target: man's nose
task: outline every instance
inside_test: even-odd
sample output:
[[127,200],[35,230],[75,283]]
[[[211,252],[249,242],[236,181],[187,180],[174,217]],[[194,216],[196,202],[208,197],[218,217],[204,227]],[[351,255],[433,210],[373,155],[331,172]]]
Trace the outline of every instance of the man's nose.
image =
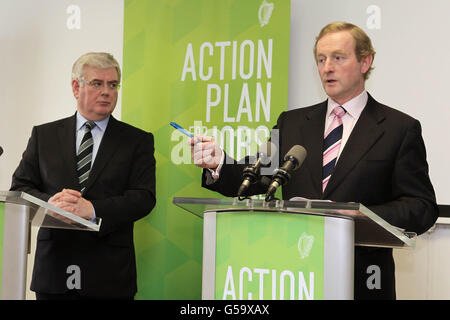
[[110,95],[110,91],[114,90],[112,89],[106,84],[102,86],[101,89],[101,94],[104,95]]
[[324,70],[325,72],[329,72],[334,71],[334,64],[331,59],[327,59],[324,63]]

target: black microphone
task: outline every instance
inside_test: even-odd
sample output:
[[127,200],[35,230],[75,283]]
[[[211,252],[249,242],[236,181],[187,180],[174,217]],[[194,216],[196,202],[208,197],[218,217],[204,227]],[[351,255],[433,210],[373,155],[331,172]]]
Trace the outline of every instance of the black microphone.
[[1,146],[0,147],[0,157],[3,153],[3,150]]
[[244,179],[238,191],[238,198],[248,189],[250,185],[256,182],[260,174],[260,170],[261,166],[267,166],[271,163],[271,159],[272,155],[277,155],[277,146],[269,141],[262,145],[258,154],[257,161],[252,165],[245,168],[243,172]]
[[305,159],[307,154],[307,152],[305,148],[299,145],[294,145],[287,153],[284,158],[284,162],[283,166],[275,170],[274,173],[271,184],[269,186],[266,196],[265,201],[271,201],[277,189],[289,181],[291,177],[291,173],[300,167]]

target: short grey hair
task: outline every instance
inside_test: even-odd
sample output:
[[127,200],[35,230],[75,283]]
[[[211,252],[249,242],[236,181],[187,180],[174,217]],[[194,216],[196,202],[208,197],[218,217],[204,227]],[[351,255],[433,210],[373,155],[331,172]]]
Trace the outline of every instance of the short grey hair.
[[119,83],[121,79],[121,72],[120,67],[116,59],[111,54],[103,52],[90,52],[83,55],[77,59],[73,65],[72,70],[72,80],[79,80],[83,78],[84,72],[84,66],[88,65],[94,67],[104,69],[114,67],[117,71]]

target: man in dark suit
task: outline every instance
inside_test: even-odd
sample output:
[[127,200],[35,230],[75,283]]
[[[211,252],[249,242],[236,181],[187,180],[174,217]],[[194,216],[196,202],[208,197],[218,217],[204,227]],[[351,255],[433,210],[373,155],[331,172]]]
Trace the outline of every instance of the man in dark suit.
[[[279,129],[279,154],[281,158],[295,145],[303,145],[309,153],[301,168],[294,172],[290,180],[282,189],[283,200],[298,196],[314,199],[327,199],[339,202],[358,202],[366,206],[392,225],[420,234],[429,229],[434,223],[438,215],[434,191],[428,175],[426,154],[419,121],[401,112],[379,103],[365,90],[365,81],[370,74],[375,53],[369,37],[357,26],[347,23],[333,23],[324,27],[317,38],[314,53],[323,87],[329,98],[324,102],[308,107],[284,112],[279,116],[275,129]],[[354,293],[355,299],[395,299],[395,268],[391,248],[378,248],[355,247],[355,282]],[[203,175],[203,186],[229,196],[235,196],[242,181],[242,171],[245,165],[239,165],[224,154],[212,137],[197,137],[191,141],[194,163],[205,169]],[[368,268],[373,265],[378,266],[381,273],[381,286],[373,288],[366,283],[371,273]],[[265,193],[268,187],[257,182],[248,189],[247,195]],[[329,141],[330,137],[339,137],[335,140]]]
[[[72,89],[77,102],[77,113],[71,117],[34,127],[22,159],[13,176],[11,190],[21,190],[86,219],[102,218],[99,233],[94,232],[40,228],[38,235],[31,289],[36,292],[37,299],[67,299],[94,298],[133,299],[137,289],[133,229],[134,221],[146,216],[155,206],[155,167],[153,135],[117,120],[111,115],[116,105],[121,74],[119,65],[112,55],[105,53],[89,53],[80,57],[74,64],[72,72]],[[70,285],[69,278],[75,270],[79,272],[79,282],[76,286]]]

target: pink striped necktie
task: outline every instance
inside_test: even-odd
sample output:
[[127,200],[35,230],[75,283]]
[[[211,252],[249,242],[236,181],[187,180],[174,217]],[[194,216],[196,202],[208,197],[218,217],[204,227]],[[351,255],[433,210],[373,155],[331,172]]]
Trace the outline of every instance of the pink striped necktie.
[[335,115],[333,120],[325,134],[323,149],[323,166],[322,170],[323,172],[322,190],[324,191],[333,172],[338,156],[342,138],[343,129],[342,116],[347,112],[342,106],[338,106],[333,109],[334,116]]

